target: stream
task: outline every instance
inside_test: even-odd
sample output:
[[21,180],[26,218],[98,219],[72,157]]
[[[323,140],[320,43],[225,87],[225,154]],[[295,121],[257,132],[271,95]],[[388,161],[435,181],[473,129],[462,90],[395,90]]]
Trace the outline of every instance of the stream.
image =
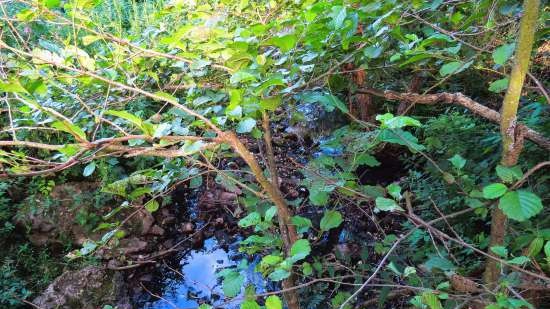
[[[240,302],[244,295],[244,287],[251,285],[255,287],[257,293],[268,292],[270,284],[255,269],[260,257],[247,258],[246,254],[239,253],[239,243],[243,236],[232,234],[224,230],[216,229],[212,236],[207,236],[199,245],[195,244],[197,248],[189,247],[177,255],[172,257],[170,262],[160,266],[160,274],[153,274],[154,280],[143,284],[157,296],[153,296],[146,292],[141,296],[136,307],[146,309],[186,309],[196,308],[203,304],[208,304],[218,308],[236,309],[240,308]],[[225,298],[222,286],[222,278],[217,275],[221,269],[237,267],[244,258],[248,262],[246,267],[240,273],[245,278],[239,295],[232,299]],[[197,226],[197,232],[207,227],[203,217],[211,215],[202,212],[195,196],[185,201],[181,201],[186,208],[180,215],[192,220]]]

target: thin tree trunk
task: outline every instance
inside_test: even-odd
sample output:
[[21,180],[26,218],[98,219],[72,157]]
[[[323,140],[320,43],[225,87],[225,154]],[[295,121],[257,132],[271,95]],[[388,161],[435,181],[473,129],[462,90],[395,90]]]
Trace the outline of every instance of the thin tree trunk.
[[[523,146],[523,138],[525,134],[524,127],[517,124],[517,113],[520,96],[528,69],[534,38],[535,31],[540,3],[540,0],[525,0],[523,6],[523,15],[521,19],[519,35],[514,61],[509,84],[503,103],[500,123],[503,148],[501,164],[505,166],[511,166],[516,165]],[[490,247],[503,245],[506,234],[507,219],[504,213],[497,207],[492,210],[491,232],[489,250],[489,254],[493,254],[490,249]],[[500,266],[495,260],[487,259],[484,276],[484,280],[487,285],[494,286],[498,281],[501,273]]]
[[[263,171],[255,157],[233,132],[224,132],[222,138],[230,144],[233,149],[247,164],[250,168],[256,179],[275,205],[277,209],[278,222],[285,253],[288,255],[291,247],[298,238],[295,226],[291,224],[292,213],[277,185],[271,182],[264,176]],[[284,294],[289,309],[300,309],[298,296],[296,291],[292,290]],[[283,281],[283,288],[288,289],[294,286],[293,278],[292,276]]]

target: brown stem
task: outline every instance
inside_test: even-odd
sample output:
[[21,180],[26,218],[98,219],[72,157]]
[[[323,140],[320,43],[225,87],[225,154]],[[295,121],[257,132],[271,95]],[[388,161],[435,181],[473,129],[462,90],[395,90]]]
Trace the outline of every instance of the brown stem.
[[[258,182],[265,191],[277,208],[277,216],[285,253],[288,255],[291,247],[298,238],[295,227],[291,223],[292,213],[278,187],[264,176],[263,171],[255,157],[233,132],[224,132],[221,137],[228,142],[235,152],[247,163]],[[299,300],[296,292],[289,292],[284,294],[289,309],[300,309]],[[292,276],[283,281],[283,288],[288,289],[295,285],[294,284]]]
[[[500,123],[501,119],[501,114],[494,110],[477,102],[461,93],[449,93],[445,92],[434,94],[402,93],[389,90],[384,91],[370,88],[363,88],[356,91],[362,93],[367,93],[384,98],[390,101],[406,101],[411,103],[428,105],[445,104],[452,104],[464,107],[476,114],[493,122]],[[522,132],[525,137],[544,149],[550,150],[550,140],[545,137],[540,133],[521,124],[516,127],[521,127]]]

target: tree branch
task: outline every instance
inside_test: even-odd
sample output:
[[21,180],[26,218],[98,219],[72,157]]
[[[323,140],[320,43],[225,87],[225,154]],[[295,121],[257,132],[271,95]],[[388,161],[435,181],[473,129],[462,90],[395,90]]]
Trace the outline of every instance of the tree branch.
[[[402,93],[389,90],[384,91],[370,88],[363,88],[357,90],[358,93],[366,93],[385,98],[386,100],[393,101],[404,101],[416,104],[432,105],[443,104],[449,104],[461,106],[467,108],[472,112],[495,123],[499,123],[501,117],[500,113],[475,101],[461,93],[449,93],[445,92],[434,94]],[[550,151],[550,140],[545,137],[540,133],[523,125],[525,137],[533,142],[542,148]]]

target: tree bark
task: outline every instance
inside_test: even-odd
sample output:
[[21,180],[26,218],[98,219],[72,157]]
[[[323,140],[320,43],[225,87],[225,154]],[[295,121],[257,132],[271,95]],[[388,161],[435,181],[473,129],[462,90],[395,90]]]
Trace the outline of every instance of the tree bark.
[[[523,14],[520,24],[519,36],[508,88],[503,101],[502,110],[500,121],[502,141],[503,146],[501,164],[505,166],[512,166],[516,165],[523,146],[523,138],[525,135],[525,127],[517,124],[517,112],[520,98],[523,86],[529,65],[538,15],[538,11],[540,4],[540,0],[525,0],[523,6]],[[494,207],[492,212],[491,231],[489,249],[488,253],[492,254],[490,247],[503,245],[506,234],[507,218],[503,212],[498,207]],[[484,277],[484,282],[490,286],[495,286],[498,282],[501,272],[499,263],[492,259],[487,259]]]

